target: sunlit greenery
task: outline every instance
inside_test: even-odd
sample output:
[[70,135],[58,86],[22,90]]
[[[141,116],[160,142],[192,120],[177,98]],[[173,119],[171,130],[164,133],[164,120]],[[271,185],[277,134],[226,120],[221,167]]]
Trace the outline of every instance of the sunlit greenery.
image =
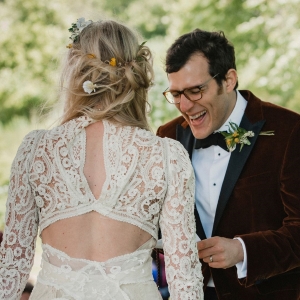
[[70,0],[1,0],[0,5],[0,44],[1,48],[0,63],[0,219],[0,229],[3,222],[3,217],[10,166],[22,139],[30,130],[47,126],[52,122],[45,117],[39,118],[41,105],[47,112],[57,100],[58,70],[60,59],[65,53],[69,35],[67,30],[72,22],[83,16],[87,19],[97,19],[111,17],[118,19],[139,30],[154,54],[155,81],[149,95],[152,110],[150,117],[154,132],[159,125],[178,115],[177,109],[165,101],[161,93],[169,85],[164,70],[164,58],[166,50],[176,37],[195,28],[210,30],[223,30],[227,36],[235,45],[240,88],[251,90],[265,101],[270,101],[300,112],[300,92],[298,87],[300,68],[300,21],[300,0],[221,0],[217,1],[209,0],[148,1],[130,0],[87,0],[83,3]]
[[[240,89],[249,89],[263,100],[273,102],[300,112],[300,91],[298,87],[300,68],[300,0],[180,0],[153,0],[149,1],[131,0],[86,0],[82,2],[70,0],[0,0],[0,45],[1,49],[0,60],[0,230],[3,229],[6,196],[9,180],[10,167],[19,145],[26,134],[33,129],[50,128],[60,112],[51,113],[51,108],[57,100],[57,87],[60,59],[67,51],[66,46],[69,42],[68,28],[79,17],[95,20],[110,17],[117,19],[140,31],[154,55],[155,82],[149,93],[149,101],[152,107],[150,119],[154,133],[157,127],[178,115],[176,108],[163,99],[162,92],[167,88],[168,83],[164,68],[164,59],[167,48],[180,35],[196,28],[208,30],[222,30],[235,46]],[[39,269],[41,249],[39,241],[34,266],[30,277],[34,282]],[[39,115],[43,106],[46,115]]]

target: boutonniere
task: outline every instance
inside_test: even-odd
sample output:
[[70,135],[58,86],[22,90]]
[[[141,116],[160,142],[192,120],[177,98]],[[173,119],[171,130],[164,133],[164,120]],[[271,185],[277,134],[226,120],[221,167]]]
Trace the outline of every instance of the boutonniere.
[[[225,141],[229,152],[235,151],[237,143],[238,144],[240,144],[240,151],[241,151],[244,145],[251,145],[251,144],[248,138],[250,138],[254,136],[255,135],[253,131],[248,131],[245,129],[240,127],[236,124],[232,122],[229,122],[229,132],[225,131],[220,131],[221,134],[225,137]],[[263,131],[258,134],[260,135],[274,135],[274,131]]]

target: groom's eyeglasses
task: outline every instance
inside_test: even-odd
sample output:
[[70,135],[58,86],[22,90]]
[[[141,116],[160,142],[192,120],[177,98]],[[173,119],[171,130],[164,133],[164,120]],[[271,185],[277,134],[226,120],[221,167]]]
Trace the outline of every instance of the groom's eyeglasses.
[[163,93],[163,94],[168,102],[172,104],[179,104],[181,99],[181,95],[184,94],[184,95],[188,100],[192,101],[196,101],[201,99],[203,94],[203,87],[209,83],[212,79],[213,79],[220,74],[218,73],[208,80],[202,84],[201,85],[185,89],[181,91],[175,91],[166,89]]

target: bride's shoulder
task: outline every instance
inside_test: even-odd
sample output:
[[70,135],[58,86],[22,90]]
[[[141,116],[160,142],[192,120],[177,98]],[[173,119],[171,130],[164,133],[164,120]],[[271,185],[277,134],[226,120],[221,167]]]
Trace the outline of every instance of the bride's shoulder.
[[183,145],[178,141],[171,138],[166,137],[160,138],[162,137],[158,137],[163,140],[164,140],[167,145],[168,145],[169,149],[173,152],[178,152],[180,156],[182,154],[186,155],[187,153],[187,152]]
[[48,139],[56,139],[54,140],[61,139],[72,139],[77,135],[82,132],[83,132],[84,128],[94,122],[92,119],[85,116],[81,116],[76,118],[75,118],[64,123],[56,126],[48,130],[46,130],[45,137]]

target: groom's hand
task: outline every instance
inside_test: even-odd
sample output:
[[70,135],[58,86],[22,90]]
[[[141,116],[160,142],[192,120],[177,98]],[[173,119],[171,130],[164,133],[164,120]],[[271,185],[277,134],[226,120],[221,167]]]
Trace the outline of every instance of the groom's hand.
[[208,263],[210,267],[217,268],[223,268],[225,269],[233,266],[242,261],[243,261],[244,257],[242,245],[240,241],[236,239],[230,239],[216,236],[208,239],[203,240],[197,243],[198,251],[199,258],[203,259],[204,262]]

